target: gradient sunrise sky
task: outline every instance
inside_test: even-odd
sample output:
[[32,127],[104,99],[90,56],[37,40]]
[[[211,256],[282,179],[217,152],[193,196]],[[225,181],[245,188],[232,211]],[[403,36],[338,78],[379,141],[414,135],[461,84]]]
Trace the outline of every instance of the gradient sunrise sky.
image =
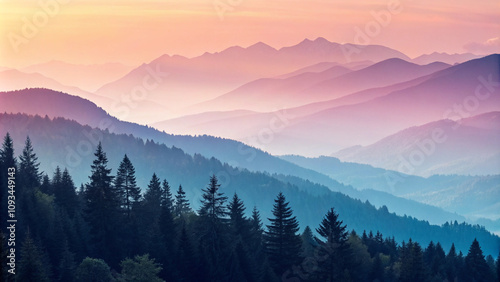
[[384,45],[399,50],[412,57],[435,51],[453,53],[471,52],[481,54],[500,52],[500,1],[496,0],[412,0],[240,0],[143,0],[139,1],[115,0],[107,1],[85,0],[39,0],[0,0],[0,67],[20,67],[55,60],[85,64],[112,62],[136,65],[153,60],[163,54],[178,54],[190,57],[207,52],[220,51],[235,44],[245,47],[261,41],[277,48],[296,44],[306,38],[323,37],[333,42],[346,43],[356,43],[357,29],[364,30],[369,22],[374,20],[373,12],[388,11],[388,5],[399,5],[400,12],[392,13],[390,21],[370,38],[368,43]]

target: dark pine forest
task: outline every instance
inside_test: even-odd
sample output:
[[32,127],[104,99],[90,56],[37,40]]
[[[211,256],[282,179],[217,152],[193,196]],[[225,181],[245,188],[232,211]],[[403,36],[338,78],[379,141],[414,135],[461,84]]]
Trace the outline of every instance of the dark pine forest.
[[[171,187],[168,180],[152,171],[148,187],[139,187],[133,162],[125,152],[116,172],[112,171],[104,148],[99,144],[95,153],[87,183],[76,188],[68,169],[59,167],[50,175],[42,173],[30,139],[26,139],[23,151],[16,158],[12,138],[8,134],[4,137],[0,155],[0,169],[2,225],[0,257],[2,281],[260,281],[500,281],[500,263],[490,255],[485,257],[478,241],[473,240],[467,253],[457,251],[454,244],[446,251],[439,242],[431,242],[425,247],[409,238],[401,243],[372,229],[358,234],[343,222],[335,207],[325,210],[319,225],[301,228],[292,207],[282,192],[276,195],[272,206],[267,207],[273,215],[266,220],[262,218],[258,209],[245,204],[237,194],[227,195],[221,191],[219,181],[215,175],[206,179],[206,187],[200,187],[202,198],[195,210],[182,186]],[[8,200],[15,201],[16,232],[15,251],[16,264],[15,275],[8,273],[9,234],[6,221]],[[9,181],[9,168],[15,168],[15,184]],[[15,193],[10,193],[9,184],[15,185]]]

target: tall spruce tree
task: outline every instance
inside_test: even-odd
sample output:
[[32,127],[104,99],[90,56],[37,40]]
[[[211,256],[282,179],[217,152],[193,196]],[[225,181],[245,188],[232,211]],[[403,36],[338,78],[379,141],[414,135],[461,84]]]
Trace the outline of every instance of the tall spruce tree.
[[243,202],[235,193],[232,199],[228,205],[229,215],[230,216],[229,225],[233,239],[234,244],[235,242],[233,254],[235,258],[234,264],[237,264],[235,268],[244,281],[255,281],[258,274],[256,259],[251,249],[249,249],[253,238],[251,228],[251,223],[245,216],[245,207]]
[[25,146],[20,157],[19,172],[22,176],[20,180],[22,180],[22,184],[25,189],[30,190],[40,186],[42,175],[39,170],[40,163],[38,162],[38,158],[35,153],[29,136],[25,140]]
[[162,199],[161,197],[162,203],[161,202],[162,206],[163,207],[167,208],[172,214],[174,211],[174,203],[173,196],[171,192],[171,188],[167,180],[164,179],[162,183]]
[[[0,150],[0,208],[0,214],[2,218],[7,218],[7,209],[6,202],[7,204],[8,179],[8,175],[9,169],[16,171],[17,167],[17,161],[14,155],[13,141],[9,133],[7,133],[4,138],[2,146]],[[3,231],[6,226],[6,221],[1,221],[0,225]]]
[[125,213],[127,219],[130,219],[133,205],[137,204],[141,196],[140,193],[140,188],[137,186],[135,173],[135,169],[132,163],[126,154],[121,162],[117,171],[117,174],[114,180],[114,184],[115,188],[119,191],[121,200],[121,206]]
[[33,148],[30,138],[28,136],[26,139],[24,148],[20,157],[19,170],[16,177],[16,189],[16,195],[18,206],[17,211],[18,211],[17,215],[22,223],[22,227],[30,227],[34,235],[35,236],[39,236],[41,232],[39,232],[42,227],[40,223],[39,216],[37,213],[38,206],[36,192],[40,185],[42,175],[39,171],[40,164]]
[[168,281],[174,281],[176,277],[176,270],[174,267],[175,249],[177,234],[177,226],[175,222],[173,217],[172,196],[170,192],[170,188],[167,181],[165,179],[163,182],[162,188],[161,211],[159,219],[159,228],[161,235],[163,245],[164,252],[159,260],[164,266],[161,273],[161,277]]
[[182,185],[179,185],[179,187],[175,196],[175,204],[174,208],[175,214],[176,217],[180,217],[192,211],[190,207],[189,202],[186,197],[186,194],[182,187]]
[[90,227],[91,242],[93,245],[96,256],[105,260],[117,266],[119,261],[115,258],[119,254],[115,238],[117,228],[116,224],[120,222],[118,219],[120,210],[120,196],[112,185],[113,177],[110,170],[107,165],[108,161],[105,153],[100,142],[94,155],[96,156],[91,167],[91,172],[90,181],[85,188],[85,218]]
[[493,277],[489,267],[486,261],[478,241],[475,238],[470,247],[467,255],[465,258],[465,273],[467,281],[491,281]]
[[152,221],[157,221],[159,217],[161,208],[162,198],[162,190],[161,181],[154,172],[147,189],[144,195],[144,203],[145,209],[147,213],[146,216]]
[[416,242],[414,242],[410,239],[408,243],[403,245],[401,249],[401,254],[400,258],[401,262],[400,275],[399,280],[402,282],[428,281],[428,274],[425,265],[423,257],[423,252],[421,246]]
[[[61,207],[72,217],[73,217],[78,207],[79,202],[76,193],[76,188],[72,179],[67,169],[65,169],[60,177],[60,180],[56,181],[53,186],[53,190],[55,198],[55,202]],[[56,174],[54,177],[55,180],[57,176],[57,168],[56,170]]]
[[142,225],[145,232],[146,232],[142,237],[147,246],[147,251],[153,258],[161,260],[162,257],[165,252],[165,246],[162,237],[160,227],[160,222],[162,189],[160,180],[154,172],[144,195],[143,208],[143,213],[141,216]]
[[246,219],[244,214],[245,212],[245,207],[241,199],[235,193],[231,201],[228,205],[227,210],[228,208],[230,218],[229,223],[230,228],[233,236],[238,237],[244,241],[244,242],[248,242],[250,239],[250,228],[251,230],[250,222]]
[[269,219],[271,225],[267,225],[267,230],[265,234],[266,249],[271,267],[280,278],[286,271],[291,270],[292,266],[300,264],[300,254],[302,243],[299,233],[299,224],[283,194],[280,192],[275,200],[272,213],[274,217]]
[[445,259],[445,270],[446,278],[450,281],[454,281],[457,276],[458,264],[458,258],[456,253],[456,249],[454,244],[453,243]]
[[229,263],[227,259],[231,255],[225,247],[228,243],[227,232],[227,213],[226,202],[227,198],[223,193],[219,192],[220,185],[215,174],[210,179],[208,186],[204,189],[202,189],[203,193],[201,202],[201,206],[198,211],[199,217],[199,222],[198,229],[200,240],[201,255],[207,264],[208,276],[209,280],[214,281],[227,281],[227,273],[224,272]]
[[323,281],[337,281],[341,279],[346,271],[349,271],[352,259],[348,242],[348,233],[346,229],[347,228],[339,218],[338,214],[332,208],[327,212],[320,225],[316,230],[323,240],[317,239],[319,252],[324,258],[319,263],[318,271],[316,276]]

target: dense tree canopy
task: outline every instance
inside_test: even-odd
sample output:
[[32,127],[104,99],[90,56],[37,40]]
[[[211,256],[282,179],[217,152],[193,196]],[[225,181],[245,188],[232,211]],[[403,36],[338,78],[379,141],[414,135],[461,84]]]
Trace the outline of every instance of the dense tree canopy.
[[[432,242],[425,248],[411,239],[398,245],[393,237],[384,238],[380,231],[368,231],[359,237],[355,231],[349,232],[341,214],[334,208],[327,210],[319,225],[305,228],[302,233],[292,206],[286,199],[284,193],[279,193],[275,199],[269,224],[264,227],[258,208],[248,213],[244,202],[237,193],[228,201],[216,176],[207,177],[207,186],[202,189],[200,208],[194,213],[182,185],[172,196],[169,183],[153,172],[148,186],[141,190],[135,181],[134,166],[125,154],[116,177],[112,176],[103,147],[99,144],[95,152],[88,183],[78,193],[68,169],[58,167],[50,174],[41,175],[38,169],[38,161],[31,142],[28,138],[20,158],[22,168],[18,173],[26,192],[20,198],[29,205],[30,214],[23,209],[23,220],[18,222],[19,256],[16,279],[20,281],[430,281],[498,281],[500,262],[489,256],[485,258],[478,240],[473,241],[465,258],[452,244],[446,253],[440,242]],[[0,155],[0,167],[17,165],[10,136],[6,136]],[[10,279],[4,259],[7,249],[7,238],[1,235],[2,264],[1,269],[2,281]]]

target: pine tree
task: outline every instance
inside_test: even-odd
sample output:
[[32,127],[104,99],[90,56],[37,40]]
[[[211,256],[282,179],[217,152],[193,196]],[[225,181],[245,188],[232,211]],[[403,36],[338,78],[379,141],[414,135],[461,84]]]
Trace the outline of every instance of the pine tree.
[[42,263],[42,255],[39,249],[34,242],[31,237],[29,230],[22,245],[21,250],[21,257],[19,263],[19,268],[16,274],[16,281],[37,282],[50,281],[50,280],[46,271],[48,267]]
[[191,212],[191,208],[190,207],[189,202],[186,197],[186,193],[184,191],[181,184],[180,184],[175,197],[176,199],[174,208],[175,212],[175,216],[179,217]]
[[115,238],[116,224],[119,222],[118,217],[120,204],[119,195],[112,185],[113,176],[111,176],[111,170],[107,166],[108,161],[105,153],[102,148],[99,142],[95,155],[96,158],[91,166],[91,172],[90,181],[85,188],[85,218],[90,227],[91,240],[95,249],[95,253],[98,257],[103,258],[107,261],[118,264],[117,259],[110,259],[118,254]]
[[164,247],[164,253],[161,258],[160,262],[163,264],[162,277],[169,281],[174,281],[175,275],[174,276],[175,269],[173,265],[175,254],[175,247],[177,235],[177,227],[174,221],[173,214],[172,201],[172,197],[168,183],[165,179],[162,186],[162,192],[161,211],[159,221],[159,227]]
[[[7,205],[8,180],[9,176],[8,175],[9,169],[16,172],[17,167],[17,163],[14,153],[13,142],[11,138],[9,133],[7,133],[4,138],[3,144],[0,150],[0,218],[7,218]],[[6,221],[1,221],[0,226],[3,227],[1,230],[5,230],[6,225]]]
[[144,205],[147,211],[146,215],[152,221],[156,221],[159,217],[161,208],[162,198],[162,192],[161,181],[154,172],[147,189],[144,195]]
[[169,211],[171,213],[175,212],[174,211],[174,206],[173,195],[172,195],[170,186],[167,180],[163,180],[162,185],[162,207],[166,207]]
[[456,252],[455,246],[453,243],[445,259],[445,268],[446,278],[450,281],[454,281],[455,277],[457,277],[458,258]]
[[430,265],[430,273],[434,280],[444,280],[446,276],[445,272],[446,256],[442,247],[440,243],[438,241],[435,246],[435,251],[434,256]]
[[489,254],[486,258],[486,260],[487,264],[490,269],[490,278],[495,278],[492,280],[497,280],[496,273],[495,259],[490,255]]
[[280,192],[275,200],[275,203],[273,207],[273,213],[274,217],[269,219],[271,223],[267,226],[267,230],[265,233],[266,249],[271,267],[273,268],[276,274],[280,277],[293,266],[300,263],[301,240],[300,235],[296,234],[299,230],[299,224],[283,194]]
[[234,236],[241,238],[243,241],[248,242],[250,235],[250,222],[246,219],[244,215],[245,211],[245,207],[243,203],[236,193],[235,193],[232,199],[227,208],[229,211],[230,220],[229,223],[231,230]]
[[19,174],[22,175],[22,184],[27,190],[31,190],[35,188],[40,186],[42,175],[39,171],[40,162],[38,162],[38,158],[34,152],[30,138],[28,136],[25,143],[25,146],[20,157]]
[[228,208],[230,217],[229,224],[232,235],[235,238],[231,241],[236,242],[233,255],[236,258],[237,268],[243,280],[250,281],[255,281],[258,273],[255,258],[248,247],[253,238],[252,234],[250,221],[244,216],[245,212],[245,207],[241,199],[235,193],[231,201],[228,205]]
[[422,249],[418,243],[414,242],[410,239],[408,243],[403,245],[401,249],[401,255],[400,257],[401,267],[400,282],[427,281],[428,277],[424,262]]
[[144,196],[143,207],[143,214],[141,215],[141,219],[143,228],[146,232],[143,237],[143,240],[147,247],[147,252],[154,258],[162,260],[161,258],[165,252],[165,246],[163,242],[159,223],[161,211],[161,204],[162,192],[161,181],[154,172]]
[[53,195],[52,186],[50,182],[50,179],[48,175],[46,174],[44,174],[42,178],[42,182],[40,187],[40,191],[48,195]]
[[198,212],[200,218],[198,227],[200,236],[200,244],[202,255],[208,264],[208,276],[210,280],[219,281],[226,279],[226,274],[224,270],[226,266],[227,259],[230,255],[229,250],[223,248],[228,244],[227,231],[227,216],[228,214],[225,203],[228,198],[219,191],[220,185],[215,175],[210,177],[209,185],[204,189],[202,189],[203,193],[201,202],[201,206]]
[[72,217],[73,217],[78,207],[78,197],[76,194],[76,188],[72,179],[67,169],[65,169],[59,179],[57,174],[58,172],[56,168],[56,173],[54,177],[54,181],[53,190],[55,198],[55,202],[61,207]]
[[346,229],[346,225],[343,225],[343,221],[339,220],[338,215],[332,208],[324,217],[320,225],[316,230],[321,237],[323,237],[324,241],[318,239],[317,241],[319,245],[319,252],[326,258],[319,263],[319,268],[317,272],[317,276],[320,280],[327,281],[335,281],[340,280],[342,275],[349,270],[351,260],[352,260],[348,242],[348,233]]
[[301,236],[302,242],[302,256],[305,257],[313,257],[315,249],[318,245],[315,239],[312,231],[310,227],[306,226]]
[[20,157],[19,171],[16,178],[18,183],[16,193],[16,201],[18,204],[17,215],[22,223],[23,223],[21,228],[30,226],[35,236],[39,236],[41,226],[39,217],[37,213],[36,191],[39,191],[40,183],[42,174],[39,171],[40,162],[38,162],[38,158],[34,152],[30,138],[27,136],[24,148]]
[[490,269],[486,261],[478,241],[475,238],[469,249],[469,251],[465,259],[465,266],[466,278],[470,281],[491,281],[492,277]]
[[114,184],[115,188],[119,191],[121,200],[121,207],[125,212],[127,219],[130,219],[132,209],[133,205],[137,204],[141,196],[140,193],[140,188],[137,186],[135,174],[135,169],[132,163],[126,154],[121,162],[117,171],[117,174],[114,180]]

